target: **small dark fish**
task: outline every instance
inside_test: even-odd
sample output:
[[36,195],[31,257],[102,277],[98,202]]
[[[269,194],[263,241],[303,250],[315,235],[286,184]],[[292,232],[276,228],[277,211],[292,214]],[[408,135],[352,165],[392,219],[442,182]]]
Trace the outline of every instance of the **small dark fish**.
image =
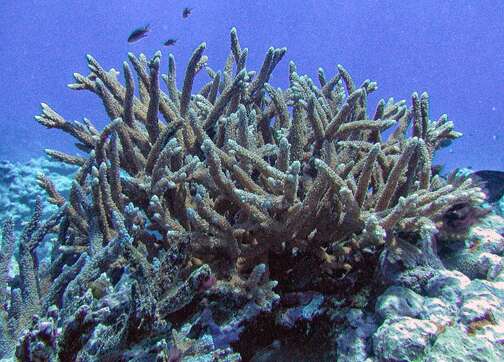
[[164,42],[164,46],[172,46],[176,44],[177,40],[172,38],[168,39],[168,40]]
[[183,9],[182,16],[184,18],[188,18],[191,14],[193,9],[191,8],[186,7]]
[[473,173],[468,177],[472,178],[474,181],[482,183],[483,188],[485,193],[487,196],[486,202],[492,203],[499,200],[504,194],[504,171],[482,170]]
[[436,175],[440,175],[443,170],[444,166],[445,165],[441,165],[437,164],[438,165],[432,165],[431,168],[431,172],[432,176]]
[[128,38],[128,42],[131,43],[135,42],[147,36],[147,34],[150,30],[150,28],[149,23],[148,25],[136,29],[130,34]]
[[454,140],[447,139],[445,139],[441,141],[440,146],[441,148],[445,148],[451,145],[453,141]]

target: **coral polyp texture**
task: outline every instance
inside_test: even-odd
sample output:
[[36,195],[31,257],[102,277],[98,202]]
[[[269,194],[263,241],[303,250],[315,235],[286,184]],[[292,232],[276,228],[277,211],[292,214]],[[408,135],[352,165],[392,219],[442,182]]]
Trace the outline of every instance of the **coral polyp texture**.
[[[387,267],[400,265],[404,269],[417,266],[442,267],[435,249],[435,234],[447,212],[458,205],[478,206],[485,196],[470,179],[453,185],[431,171],[432,157],[442,145],[460,136],[446,115],[431,120],[428,95],[414,93],[410,102],[381,99],[371,110],[367,98],[378,86],[368,79],[358,85],[343,66],[338,65],[336,75],[329,77],[319,68],[318,85],[289,62],[289,88],[275,88],[268,81],[287,49],[269,48],[259,72],[246,69],[248,48],[241,48],[235,28],[231,32],[231,51],[221,72],[210,68],[203,43],[197,47],[188,62],[181,90],[177,87],[175,57],[168,56],[167,74],[161,74],[161,52],[149,59],[131,54],[122,67],[123,84],[114,69],[107,71],[91,55],[87,56],[90,75],[75,74],[71,89],[91,91],[100,98],[111,121],[100,131],[89,121],[68,121],[45,103],[36,120],[45,127],[57,128],[73,136],[82,155],[75,156],[47,149],[49,157],[78,167],[68,199],[63,198],[48,178],[40,177],[40,182],[60,211],[40,226],[38,211],[22,236],[15,257],[19,264],[19,277],[5,277],[15,246],[9,221],[6,225],[0,262],[2,270],[2,314],[0,352],[9,355],[18,341],[15,354],[21,360],[101,361],[138,360],[176,361],[205,360],[233,361],[249,359],[270,342],[275,350],[282,343],[253,330],[269,323],[288,336],[322,315],[331,298],[345,298],[354,306],[373,285],[387,285]],[[36,250],[47,233],[54,233],[51,254],[40,260]],[[196,75],[206,72],[210,78],[198,92],[192,88]]]

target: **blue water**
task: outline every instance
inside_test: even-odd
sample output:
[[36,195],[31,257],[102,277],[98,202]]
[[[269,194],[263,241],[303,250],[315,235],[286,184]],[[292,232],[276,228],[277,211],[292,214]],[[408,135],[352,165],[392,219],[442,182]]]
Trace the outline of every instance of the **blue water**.
[[[96,57],[104,67],[120,69],[129,52],[152,54],[170,37],[178,38],[177,45],[163,51],[165,61],[170,50],[176,56],[180,80],[191,52],[201,41],[206,41],[210,67],[222,69],[229,47],[229,30],[236,25],[242,47],[249,47],[248,69],[258,69],[269,46],[287,47],[289,51],[270,81],[277,86],[287,86],[287,60],[295,60],[300,72],[316,78],[317,67],[322,66],[328,75],[334,74],[336,63],[344,64],[359,85],[366,77],[378,82],[379,89],[370,100],[371,110],[380,97],[409,98],[413,91],[428,91],[431,97],[431,119],[446,112],[465,136],[438,154],[437,161],[451,167],[471,166],[476,169],[504,169],[504,1],[441,1],[437,0],[411,1],[262,0],[258,1],[104,0],[2,0],[0,4],[0,66],[1,88],[0,117],[0,159],[25,160],[41,154],[44,147],[75,152],[71,137],[57,131],[44,129],[32,119],[39,111],[39,102],[46,102],[68,119],[80,120],[86,116],[101,128],[108,120],[97,97],[87,92],[76,92],[65,87],[72,82],[72,72],[88,73],[84,54],[89,53]],[[149,37],[135,44],[128,44],[126,40],[131,30],[148,23],[153,27]],[[194,7],[193,14],[187,19],[181,19],[184,6]],[[199,85],[207,78],[203,73],[198,77]]]

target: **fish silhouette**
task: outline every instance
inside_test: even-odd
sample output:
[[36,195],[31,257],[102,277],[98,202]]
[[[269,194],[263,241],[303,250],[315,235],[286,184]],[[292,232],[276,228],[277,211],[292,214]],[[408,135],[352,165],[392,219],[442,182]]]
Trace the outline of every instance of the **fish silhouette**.
[[150,30],[150,27],[148,23],[146,26],[135,29],[129,36],[128,38],[128,42],[131,43],[135,42],[147,36],[147,34]]

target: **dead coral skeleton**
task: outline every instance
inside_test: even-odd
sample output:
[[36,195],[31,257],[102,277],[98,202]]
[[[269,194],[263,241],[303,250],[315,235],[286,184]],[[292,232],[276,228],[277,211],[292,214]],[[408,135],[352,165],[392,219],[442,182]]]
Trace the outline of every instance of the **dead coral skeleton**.
[[[159,317],[164,317],[188,304],[199,293],[214,284],[209,269],[221,280],[244,276],[261,264],[263,284],[269,272],[289,274],[295,266],[281,260],[301,255],[324,275],[344,277],[361,261],[363,250],[377,258],[383,248],[401,256],[398,234],[424,235],[447,210],[459,203],[479,204],[485,196],[470,180],[453,187],[430,173],[433,154],[444,142],[460,137],[445,114],[435,121],[429,117],[429,95],[413,93],[411,108],[404,101],[380,100],[372,114],[368,108],[368,95],[377,89],[377,84],[367,79],[358,86],[344,67],[338,65],[336,74],[329,79],[320,68],[318,86],[308,76],[299,74],[294,63],[289,63],[289,87],[283,90],[268,84],[271,74],[286,52],[285,48],[269,48],[259,72],[253,72],[246,69],[248,49],[240,46],[236,30],[231,30],[231,50],[222,72],[208,67],[204,43],[198,46],[189,59],[181,91],[177,86],[175,59],[168,56],[168,74],[161,74],[161,52],[156,53],[149,61],[146,56],[129,54],[130,64],[123,62],[124,86],[119,80],[117,70],[106,71],[91,55],[87,56],[90,75],[75,74],[70,89],[91,91],[100,98],[111,121],[101,132],[88,120],[70,122],[44,103],[37,121],[48,128],[58,128],[74,137],[78,148],[89,156],[78,157],[51,150],[46,151],[50,157],[79,167],[69,199],[64,203],[48,180],[43,180],[51,200],[64,211],[50,269],[55,280],[44,308],[56,303],[66,318],[75,318],[91,284],[106,272],[116,285],[126,269],[139,284],[137,293],[163,302]],[[195,94],[192,86],[196,75],[204,70],[211,79]],[[145,309],[145,316],[136,316],[135,327],[144,318],[155,318]],[[160,77],[165,82],[166,92],[160,88]],[[419,251],[429,253],[427,243]],[[126,343],[124,337],[115,347]]]

